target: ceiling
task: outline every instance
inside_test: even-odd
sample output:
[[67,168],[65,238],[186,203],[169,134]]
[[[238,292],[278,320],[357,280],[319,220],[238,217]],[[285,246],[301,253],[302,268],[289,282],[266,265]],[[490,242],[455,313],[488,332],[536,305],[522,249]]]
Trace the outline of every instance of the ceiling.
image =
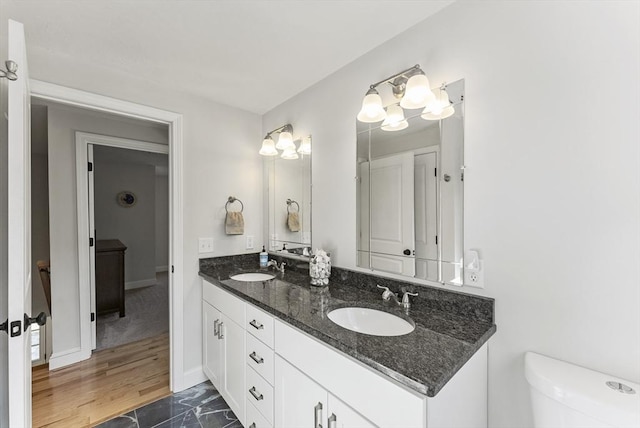
[[[68,58],[73,56],[74,62],[133,74],[156,84],[199,95],[221,103],[259,114],[266,112],[319,81],[384,42],[390,39],[450,4],[453,0],[394,1],[374,0],[253,0],[1,0],[2,15],[24,23],[30,62],[42,67],[47,61],[32,61],[33,56]],[[32,67],[30,71],[34,77],[46,80],[46,70]]]

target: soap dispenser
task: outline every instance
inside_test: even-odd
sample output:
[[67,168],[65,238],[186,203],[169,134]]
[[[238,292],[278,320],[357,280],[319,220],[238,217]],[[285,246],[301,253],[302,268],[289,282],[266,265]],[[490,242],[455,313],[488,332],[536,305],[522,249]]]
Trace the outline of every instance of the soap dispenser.
[[265,247],[263,244],[262,250],[259,255],[259,266],[262,267],[267,267],[268,263],[268,254],[265,249]]

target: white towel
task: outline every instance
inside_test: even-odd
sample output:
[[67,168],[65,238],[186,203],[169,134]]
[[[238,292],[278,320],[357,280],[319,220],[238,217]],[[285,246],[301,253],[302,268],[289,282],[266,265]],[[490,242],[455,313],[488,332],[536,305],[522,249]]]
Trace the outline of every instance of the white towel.
[[289,212],[287,216],[287,225],[290,231],[293,232],[298,232],[300,229],[299,218],[299,214],[296,212]]
[[225,227],[225,231],[227,235],[240,235],[244,234],[244,221],[243,217],[242,212],[227,212],[226,214]]

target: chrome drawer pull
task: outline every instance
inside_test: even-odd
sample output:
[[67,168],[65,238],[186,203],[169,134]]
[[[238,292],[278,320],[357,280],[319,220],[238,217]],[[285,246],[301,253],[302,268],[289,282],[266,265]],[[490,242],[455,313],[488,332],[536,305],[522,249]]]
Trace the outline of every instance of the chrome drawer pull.
[[255,351],[248,355],[258,364],[260,364],[264,363],[264,359],[263,358],[258,356]]
[[252,395],[257,401],[263,400],[264,398],[262,394],[258,393],[255,387],[252,387],[249,391]]
[[218,336],[219,332],[219,328],[218,323],[221,321],[218,319],[217,318],[214,322],[214,335],[217,336]]
[[222,339],[224,338],[223,329],[222,331],[224,324],[223,322],[220,322],[218,329],[218,339]]
[[328,427],[331,428],[336,428],[337,426],[337,419],[336,415],[332,413],[332,414],[328,419]]
[[254,328],[259,330],[264,328],[264,325],[259,323],[254,319],[249,324],[254,327]]
[[256,426],[255,422],[251,424],[250,424],[248,428],[256,428]]
[[323,407],[321,402],[317,402],[319,403],[314,407],[314,428],[322,428],[321,422],[322,418],[322,409]]

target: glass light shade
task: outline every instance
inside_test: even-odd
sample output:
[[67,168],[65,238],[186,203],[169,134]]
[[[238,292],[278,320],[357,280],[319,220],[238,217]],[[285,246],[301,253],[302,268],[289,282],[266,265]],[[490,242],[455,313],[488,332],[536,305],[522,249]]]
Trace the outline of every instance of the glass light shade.
[[430,89],[428,78],[423,74],[416,74],[407,81],[405,93],[400,103],[401,108],[412,109],[422,108],[429,104],[435,97],[433,93]]
[[289,160],[294,160],[299,158],[298,154],[297,154],[295,149],[295,145],[292,146],[294,147],[289,147],[285,149],[281,156],[282,159]]
[[274,156],[278,155],[278,151],[276,150],[274,141],[269,137],[268,137],[263,140],[262,146],[259,152],[260,155],[267,156]]
[[292,147],[295,151],[295,146],[293,142],[292,134],[288,131],[284,131],[279,134],[278,142],[275,147],[280,150],[287,150],[285,149]]
[[421,117],[426,120],[437,120],[446,118],[452,115],[455,111],[454,107],[451,105],[448,94],[445,89],[440,89],[434,101],[427,105],[422,114]]
[[382,100],[377,91],[373,90],[373,92],[370,90],[364,98],[362,105],[361,111],[358,113],[357,118],[360,122],[371,123],[378,122],[386,118],[386,113],[382,105]]
[[387,117],[381,125],[381,129],[385,131],[396,131],[404,129],[408,127],[408,123],[405,119],[403,109],[398,105],[395,104],[387,107]]
[[311,141],[309,137],[305,137],[302,141],[299,148],[298,148],[297,152],[304,155],[310,155],[311,153]]

